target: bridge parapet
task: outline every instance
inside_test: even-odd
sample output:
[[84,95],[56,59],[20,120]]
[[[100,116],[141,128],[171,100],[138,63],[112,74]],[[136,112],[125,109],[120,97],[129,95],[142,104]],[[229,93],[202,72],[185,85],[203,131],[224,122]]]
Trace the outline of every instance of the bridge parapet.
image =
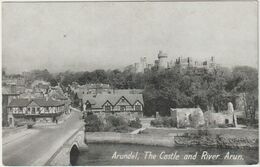
[[78,154],[82,151],[87,150],[88,148],[87,144],[83,141],[85,141],[85,133],[83,128],[81,128],[70,137],[63,145],[50,159],[46,164],[46,165],[51,166],[65,166],[72,165],[76,162]]

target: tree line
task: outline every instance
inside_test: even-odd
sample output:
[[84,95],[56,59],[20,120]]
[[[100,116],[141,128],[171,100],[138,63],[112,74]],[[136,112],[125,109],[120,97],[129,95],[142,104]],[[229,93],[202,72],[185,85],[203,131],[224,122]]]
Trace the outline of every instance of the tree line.
[[51,74],[45,70],[41,72],[37,71],[35,78],[43,78],[48,81],[54,86],[61,82],[62,87],[66,87],[74,82],[76,82],[82,85],[89,83],[97,83],[110,84],[111,87],[117,89],[144,89],[143,94],[145,107],[144,108],[145,115],[150,116],[158,112],[162,115],[169,115],[169,108],[200,107],[203,111],[212,110],[219,112],[227,110],[227,103],[231,101],[236,109],[238,107],[235,102],[239,95],[244,94],[244,105],[248,119],[254,120],[256,112],[258,111],[258,70],[254,68],[246,66],[237,66],[231,69],[230,68],[220,67],[212,71],[209,71],[205,69],[198,72],[198,69],[192,67],[188,67],[184,69],[178,66],[170,69],[162,70],[153,69],[147,70],[143,73],[135,73],[132,66],[128,66],[123,70],[107,70],[99,69],[89,72],[90,71],[74,72],[68,71],[55,74]]

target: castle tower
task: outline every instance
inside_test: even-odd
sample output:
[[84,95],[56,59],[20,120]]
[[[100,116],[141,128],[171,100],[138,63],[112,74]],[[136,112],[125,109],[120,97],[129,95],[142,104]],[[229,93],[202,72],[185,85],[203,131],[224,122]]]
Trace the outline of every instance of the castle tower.
[[147,68],[147,61],[146,57],[141,57],[140,59],[140,63],[136,63],[135,66],[137,72],[139,72],[143,73],[145,68]]
[[168,57],[166,53],[164,53],[160,50],[158,54],[158,66],[159,70],[162,69],[163,69],[167,68],[168,62],[167,64],[167,59]]

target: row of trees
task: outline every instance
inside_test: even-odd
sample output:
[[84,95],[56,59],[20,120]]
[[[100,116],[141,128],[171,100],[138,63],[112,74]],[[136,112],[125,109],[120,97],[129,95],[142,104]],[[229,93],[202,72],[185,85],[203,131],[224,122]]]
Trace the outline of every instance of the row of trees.
[[258,111],[258,71],[254,68],[246,66],[238,66],[231,69],[222,67],[210,72],[206,70],[198,72],[195,68],[189,68],[185,70],[182,70],[178,67],[162,71],[154,70],[149,70],[144,73],[133,73],[129,67],[122,71],[118,70],[97,70],[90,72],[69,72],[61,73],[57,76],[61,79],[61,83],[66,86],[75,81],[82,85],[88,83],[106,83],[117,89],[130,89],[134,88],[139,89],[144,89],[145,115],[153,115],[158,111],[162,115],[169,115],[169,108],[184,107],[195,107],[199,106],[203,111],[213,109],[218,112],[227,109],[227,103],[231,101],[236,106],[236,100],[241,93],[245,93],[245,102],[244,100],[245,109],[250,117],[254,117],[256,109]]
[[227,103],[231,101],[237,107],[235,102],[239,94],[244,93],[245,96],[244,105],[248,118],[254,119],[256,111],[258,110],[258,71],[254,68],[246,66],[237,66],[232,69],[221,67],[210,72],[206,70],[198,72],[197,69],[191,67],[184,70],[177,66],[174,68],[161,71],[155,70],[157,69],[148,70],[144,73],[133,73],[130,66],[122,70],[107,70],[107,71],[99,69],[91,72],[87,71],[81,72],[72,72],[68,71],[57,74],[50,74],[47,70],[41,71],[35,71],[36,78],[40,77],[50,82],[55,86],[58,82],[65,87],[75,81],[82,85],[88,83],[102,83],[109,84],[116,89],[144,89],[143,95],[145,106],[145,115],[152,116],[158,111],[162,115],[169,115],[169,108],[197,107],[198,106],[204,111],[211,109],[213,109],[218,112],[227,109]]

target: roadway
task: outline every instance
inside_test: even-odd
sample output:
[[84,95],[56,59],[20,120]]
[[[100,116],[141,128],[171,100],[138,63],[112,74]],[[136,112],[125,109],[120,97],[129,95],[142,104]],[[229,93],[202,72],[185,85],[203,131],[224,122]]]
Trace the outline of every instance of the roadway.
[[16,139],[2,145],[2,160],[4,165],[13,166],[29,166],[27,165],[39,166],[44,165],[53,154],[57,151],[59,147],[61,147],[66,140],[84,124],[82,119],[80,119],[81,113],[77,111],[72,111],[70,117],[64,122],[56,126],[48,127],[37,127],[35,128],[38,132],[27,136]]

